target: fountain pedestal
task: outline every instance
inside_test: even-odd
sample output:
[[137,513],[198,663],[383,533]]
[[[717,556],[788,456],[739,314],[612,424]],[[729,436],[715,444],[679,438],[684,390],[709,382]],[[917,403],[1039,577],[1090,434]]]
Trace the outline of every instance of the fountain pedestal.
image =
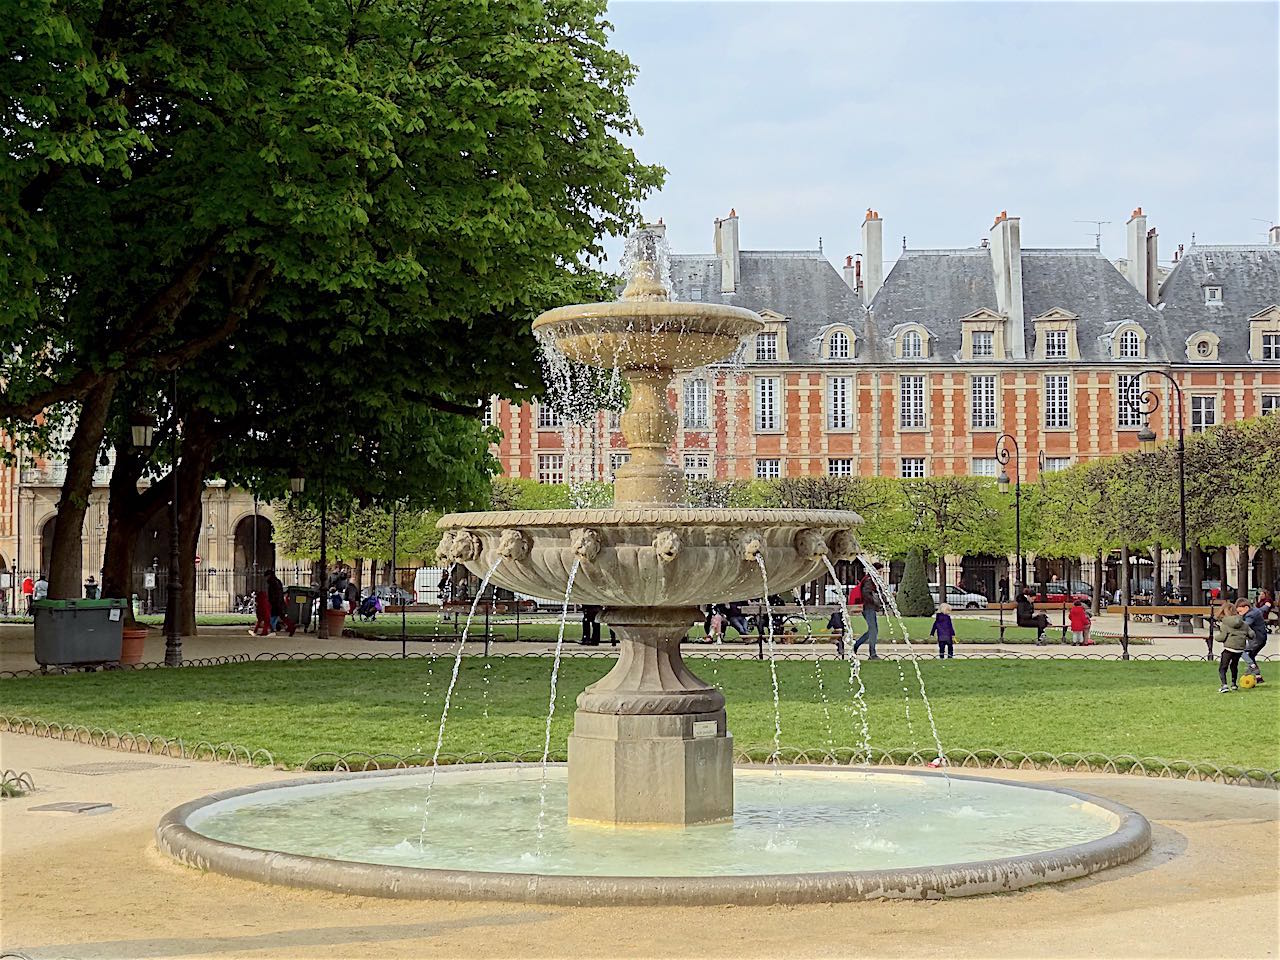
[[724,694],[696,677],[683,662],[679,645],[690,625],[702,619],[696,608],[617,608],[606,610],[606,620],[620,638],[619,659],[612,671],[579,695],[573,734],[569,737],[569,817],[574,820],[633,825],[643,824],[678,826],[731,820],[733,808],[732,739],[727,732]]

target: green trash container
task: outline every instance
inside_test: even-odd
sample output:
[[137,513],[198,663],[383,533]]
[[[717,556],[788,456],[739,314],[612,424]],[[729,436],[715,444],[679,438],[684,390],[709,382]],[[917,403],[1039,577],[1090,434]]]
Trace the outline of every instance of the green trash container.
[[312,612],[312,604],[315,598],[319,596],[319,591],[308,586],[296,585],[289,585],[285,592],[285,608],[288,615],[295,623],[297,627],[305,632],[311,624]]
[[50,666],[93,666],[119,662],[122,648],[122,632],[127,601],[119,598],[99,599],[38,600],[33,603],[35,627],[35,659],[43,670]]

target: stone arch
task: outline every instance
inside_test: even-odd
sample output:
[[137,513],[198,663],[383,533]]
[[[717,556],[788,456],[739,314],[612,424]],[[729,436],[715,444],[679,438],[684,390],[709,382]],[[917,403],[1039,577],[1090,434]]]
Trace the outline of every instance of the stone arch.
[[39,561],[38,567],[39,573],[48,576],[51,564],[51,557],[56,526],[57,517],[56,512],[46,517],[38,526],[40,532],[38,553]]
[[275,526],[271,518],[260,512],[256,515],[249,513],[239,518],[233,527],[232,573],[236,594],[248,593],[258,589],[266,572],[275,568],[276,548],[274,540]]

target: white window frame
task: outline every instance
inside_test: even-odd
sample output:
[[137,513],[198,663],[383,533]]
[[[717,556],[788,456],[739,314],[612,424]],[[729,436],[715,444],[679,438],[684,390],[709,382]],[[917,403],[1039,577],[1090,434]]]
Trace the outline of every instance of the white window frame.
[[918,330],[908,330],[902,333],[900,341],[901,347],[901,358],[906,359],[921,359],[924,355],[924,339]]
[[[899,429],[918,430],[927,428],[927,413],[925,376],[921,374],[902,374],[898,378]],[[908,393],[907,385],[911,386],[910,397]]]
[[1260,404],[1259,408],[1262,415],[1280,414],[1280,393],[1274,394],[1263,394],[1260,399]]
[[841,330],[837,330],[830,333],[827,340],[827,358],[833,360],[850,360],[851,353],[850,349],[851,345],[849,334]]
[[[994,354],[995,332],[988,330],[975,330],[970,333],[971,354],[974,359],[993,358]],[[983,349],[979,349],[980,342],[984,345]]]
[[1223,299],[1222,286],[1205,286],[1205,304],[1214,306],[1221,305],[1224,301]]
[[[970,419],[971,429],[996,429],[998,425],[998,400],[999,386],[997,374],[975,374],[970,376]],[[980,396],[979,383],[984,385]]]
[[846,431],[853,429],[852,403],[853,387],[853,378],[845,376],[828,376],[827,381],[827,429],[833,431]]
[[608,413],[607,427],[610,432],[620,432],[621,428],[621,420],[622,412],[617,410],[609,410]]
[[1190,429],[1192,433],[1202,432],[1217,425],[1218,399],[1217,394],[1192,394],[1190,398]]
[[827,475],[831,477],[847,478],[853,476],[853,458],[829,458],[827,464]]
[[[1071,397],[1072,393],[1071,375],[1067,374],[1045,374],[1042,393],[1044,400],[1043,423],[1046,430],[1070,429],[1072,423]],[[1061,396],[1054,396],[1059,385],[1063,391]]]
[[755,361],[760,362],[776,362],[779,357],[778,349],[779,334],[775,331],[766,331],[757,334],[755,338]]
[[544,430],[549,429],[558,430],[564,426],[565,420],[561,412],[549,404],[539,401],[537,405],[537,429]]
[[711,454],[702,452],[692,453],[686,452],[683,456],[683,465],[684,475],[687,480],[711,480]]
[[999,468],[999,463],[997,458],[993,457],[975,457],[971,459],[971,467],[970,472],[972,476],[979,477],[989,477],[994,478],[998,476]]
[[496,419],[495,406],[496,408],[496,398],[490,397],[486,403],[482,415],[482,424],[485,428],[494,426]]
[[612,482],[619,468],[630,461],[631,455],[629,451],[611,451],[609,455],[609,481]]
[[1069,330],[1064,329],[1050,329],[1043,332],[1045,342],[1044,359],[1065,359],[1069,358],[1070,344]]
[[755,462],[755,475],[757,479],[779,479],[781,476],[781,462],[780,458],[757,458]]
[[538,479],[539,483],[560,484],[565,483],[565,455],[561,453],[540,453],[538,457]]
[[690,298],[693,301],[701,301],[703,298],[702,288],[699,286],[691,287]]
[[754,417],[755,433],[773,433],[782,431],[782,378],[775,376],[755,377],[754,391]]
[[1264,332],[1260,334],[1260,358],[1264,361],[1275,361],[1280,360],[1280,333],[1268,332]]
[[1045,472],[1050,473],[1059,472],[1070,468],[1072,464],[1072,457],[1045,457]]
[[901,457],[899,467],[899,474],[902,479],[918,479],[926,477],[927,474],[926,457]]
[[1120,359],[1140,359],[1142,354],[1142,342],[1137,330],[1127,329],[1120,333],[1118,344],[1118,354]]
[[683,427],[687,430],[704,430],[709,428],[708,387],[706,379],[699,377],[685,379],[683,393]]
[[1126,390],[1136,401],[1142,390],[1141,374],[1133,374],[1117,373],[1115,384],[1116,420],[1117,429],[1138,429],[1144,426],[1146,418],[1140,407],[1126,402]]

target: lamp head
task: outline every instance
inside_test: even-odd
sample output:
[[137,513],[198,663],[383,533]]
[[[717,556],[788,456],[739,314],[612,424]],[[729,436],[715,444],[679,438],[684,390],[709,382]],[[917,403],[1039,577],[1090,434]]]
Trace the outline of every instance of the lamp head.
[[999,491],[1003,494],[1008,494],[1010,487],[1010,479],[1006,469],[1002,469],[997,482]]
[[1155,451],[1157,444],[1157,439],[1155,433],[1147,423],[1137,435],[1140,450],[1144,453],[1151,453]]
[[290,491],[295,494],[300,494],[304,492],[305,486],[305,477],[299,476],[291,477],[289,481]]

